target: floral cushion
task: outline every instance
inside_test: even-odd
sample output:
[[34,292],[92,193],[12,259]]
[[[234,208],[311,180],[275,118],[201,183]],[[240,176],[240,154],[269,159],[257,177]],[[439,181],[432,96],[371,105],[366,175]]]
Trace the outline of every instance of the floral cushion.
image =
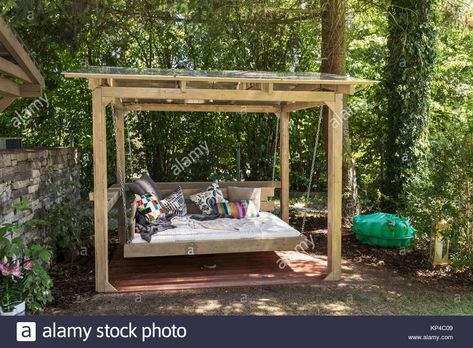
[[226,201],[221,190],[217,181],[215,181],[203,192],[198,193],[194,195],[190,196],[190,199],[197,204],[203,215],[214,215],[214,205],[217,203]]
[[258,212],[254,203],[250,200],[242,200],[244,201],[229,202],[231,201],[221,202],[215,203],[214,207],[214,211],[216,215],[223,217],[232,217],[240,219],[241,218],[254,218],[259,216]]
[[175,191],[165,198],[160,200],[161,205],[164,209],[166,216],[168,219],[174,216],[183,216],[187,214],[187,208],[181,186],[180,188],[179,186]]
[[136,195],[136,201],[137,211],[146,217],[147,221],[150,222],[166,218],[165,213],[163,208],[154,192],[150,192],[140,196]]

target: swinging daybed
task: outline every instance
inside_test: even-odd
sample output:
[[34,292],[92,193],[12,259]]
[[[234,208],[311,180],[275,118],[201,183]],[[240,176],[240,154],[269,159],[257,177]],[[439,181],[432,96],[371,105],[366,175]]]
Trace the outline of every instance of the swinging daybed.
[[[246,252],[251,252],[285,250],[294,250],[297,246],[305,241],[305,237],[299,232],[270,212],[274,211],[274,204],[270,199],[274,194],[274,189],[281,186],[279,182],[218,182],[226,199],[227,197],[227,186],[256,187],[261,187],[260,217],[249,221],[250,226],[243,231],[235,229],[221,228],[217,229],[199,228],[191,230],[182,227],[165,232],[155,234],[150,242],[144,241],[139,234],[135,233],[135,219],[131,220],[128,236],[131,236],[124,245],[124,250],[123,254],[125,258],[140,257],[216,254]],[[200,213],[199,208],[188,199],[190,195],[203,191],[211,183],[207,182],[191,182],[169,183],[162,182],[157,184],[165,195],[174,191],[180,185],[187,202],[188,214]],[[227,219],[225,225],[238,226],[241,220]],[[131,216],[134,216],[135,207],[132,203]]]
[[[118,225],[120,241],[123,247],[125,257],[184,255],[191,248],[193,254],[210,254],[292,249],[304,241],[304,237],[287,224],[289,217],[289,112],[325,105],[329,108],[328,147],[328,246],[327,280],[339,280],[341,271],[341,223],[342,167],[343,94],[354,94],[356,87],[371,85],[372,81],[328,74],[227,71],[195,71],[106,67],[89,67],[64,73],[67,78],[87,78],[92,92],[93,120],[94,190],[92,197],[94,204],[96,273],[96,291],[101,292],[112,292],[117,291],[109,281],[108,266],[108,211],[115,206],[119,207]],[[274,207],[270,199],[274,194],[274,188],[281,188],[281,219],[270,218],[279,231],[273,234],[267,233],[245,238],[237,235],[229,238],[210,238],[174,239],[153,243],[143,243],[132,238],[131,243],[126,243],[126,219],[123,193],[125,166],[125,113],[136,110],[145,111],[173,111],[259,113],[273,113],[279,115],[280,153],[280,182],[231,182],[232,185],[262,187],[262,210],[271,211]],[[112,104],[116,113],[117,169],[117,182],[122,184],[107,188],[106,127],[106,108]],[[184,189],[186,197],[206,187],[207,183],[158,183],[165,190],[171,190],[179,185]],[[230,183],[220,183],[225,188]]]

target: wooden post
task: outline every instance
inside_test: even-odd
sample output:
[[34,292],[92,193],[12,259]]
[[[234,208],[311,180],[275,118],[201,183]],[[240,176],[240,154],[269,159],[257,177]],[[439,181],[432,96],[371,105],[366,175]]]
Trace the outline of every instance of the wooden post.
[[280,175],[281,179],[281,219],[286,222],[289,222],[289,113],[285,111],[281,111],[280,114],[280,165],[281,171]]
[[328,124],[328,252],[327,256],[328,258],[327,275],[326,280],[339,280],[341,276],[341,246],[342,242],[341,235],[342,209],[342,152],[343,130],[343,94],[335,94],[335,101],[325,103],[329,107]]
[[107,166],[106,143],[106,112],[102,97],[102,92],[101,87],[95,87],[92,92],[93,124],[93,152],[94,174],[94,216],[95,238],[95,268],[96,292],[103,292],[110,291],[108,279],[108,230],[107,187]]
[[[115,114],[116,114],[116,136],[117,150],[116,157],[117,161],[116,164],[116,179],[118,184],[120,185],[125,182],[125,141],[124,118],[124,109],[120,106],[116,106]],[[124,208],[124,204],[122,195],[120,195],[120,199],[117,201],[118,219],[118,229],[119,243],[122,244],[126,243],[126,212]]]

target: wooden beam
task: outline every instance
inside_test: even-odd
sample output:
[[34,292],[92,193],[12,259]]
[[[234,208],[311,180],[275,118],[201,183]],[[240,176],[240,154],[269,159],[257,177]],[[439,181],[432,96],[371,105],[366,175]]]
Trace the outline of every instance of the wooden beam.
[[16,97],[5,96],[0,99],[0,112],[2,112],[12,104],[16,99]]
[[29,83],[33,83],[33,79],[29,77],[27,73],[18,65],[4,58],[0,57],[0,71],[2,74],[17,78],[24,81]]
[[38,97],[42,96],[42,94],[43,90],[41,86],[36,84],[25,84],[20,86],[20,92],[22,97]]
[[289,222],[289,162],[290,158],[289,153],[289,113],[281,110],[280,115],[280,162],[281,192],[281,219],[286,222]]
[[107,178],[106,133],[106,111],[102,99],[102,92],[101,88],[96,88],[92,93],[93,123],[93,153],[94,175],[94,216],[95,238],[95,269],[96,291],[101,292],[105,292],[110,291],[110,285],[108,279],[108,221]]
[[227,105],[205,104],[189,103],[191,104],[170,104],[148,103],[127,104],[127,110],[156,111],[185,112],[233,112],[237,113],[241,112],[248,113],[273,113],[279,110],[279,106],[263,105]]
[[182,255],[189,255],[189,251],[193,251],[191,255],[217,254],[232,253],[269,251],[280,250],[293,250],[304,243],[307,243],[306,238],[302,235],[292,237],[252,238],[228,239],[201,240],[191,241],[178,241],[154,243],[132,243],[124,245],[124,258],[143,257],[171,256]]
[[187,85],[186,81],[180,81],[179,86],[182,92],[185,93],[186,91],[186,85]]
[[17,96],[15,97],[21,96],[20,86],[13,81],[6,78],[0,77],[0,93],[10,96]]
[[[113,208],[115,207],[121,195],[120,188],[117,186],[113,185],[107,189],[107,210],[108,212]],[[94,192],[89,192],[89,199],[90,201],[94,201]]]
[[[219,185],[221,188],[225,188],[229,186],[245,187],[264,188],[268,187],[271,188],[281,188],[281,182],[279,181],[231,181],[219,181]],[[203,190],[209,186],[213,182],[203,182],[157,182],[158,187],[163,190],[175,190],[179,186],[184,190],[189,188],[193,189],[195,188]]]
[[139,99],[175,99],[179,100],[188,99],[219,100],[232,101],[230,100],[253,101],[267,101],[280,102],[284,101],[293,102],[299,101],[310,102],[318,102],[333,101],[334,93],[330,92],[308,91],[273,91],[271,94],[260,90],[231,90],[209,89],[188,89],[183,93],[180,89],[174,88],[150,88],[128,87],[103,87],[103,97]]
[[328,85],[324,84],[320,86],[322,89],[334,91],[340,93],[352,95],[355,93],[356,89],[356,85]]
[[291,112],[306,109],[315,107],[321,105],[321,103],[313,103],[301,102],[297,102],[295,103],[291,103],[287,104],[282,107],[282,110],[286,112]]
[[267,93],[272,94],[274,90],[274,86],[273,83],[268,83],[266,84],[262,84],[262,90],[266,92]]
[[329,108],[328,121],[328,239],[327,243],[328,251],[327,257],[328,257],[327,275],[326,280],[339,280],[341,276],[341,254],[342,242],[341,233],[342,211],[342,153],[343,131],[343,94],[336,93],[335,96],[335,102],[328,104]]
[[[118,184],[125,183],[125,137],[124,116],[125,116],[123,108],[116,108],[115,114],[116,114],[116,143],[117,148],[116,157],[117,158],[116,165],[116,179]],[[123,200],[124,198],[121,194],[117,203],[118,215],[118,227],[119,243],[122,244],[126,243],[126,213],[124,201]]]
[[45,85],[44,79],[39,69],[29,54],[24,47],[20,40],[17,36],[10,28],[3,18],[0,17],[0,41],[7,50],[12,56],[18,64],[32,80],[31,82],[38,84],[44,87]]

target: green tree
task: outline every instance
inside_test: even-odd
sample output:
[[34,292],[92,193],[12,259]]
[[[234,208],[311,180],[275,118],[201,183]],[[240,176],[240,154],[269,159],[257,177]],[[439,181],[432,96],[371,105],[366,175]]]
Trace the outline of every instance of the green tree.
[[385,173],[382,189],[384,201],[383,207],[389,211],[394,211],[404,208],[406,188],[414,181],[421,181],[425,166],[428,148],[427,130],[428,126],[431,92],[431,80],[436,57],[435,47],[436,43],[435,0],[418,1],[414,0],[391,0],[388,12],[388,21],[389,29],[387,45],[389,51],[384,81],[384,92],[386,99],[387,126],[385,131],[386,137],[384,145],[385,153],[384,159]]

